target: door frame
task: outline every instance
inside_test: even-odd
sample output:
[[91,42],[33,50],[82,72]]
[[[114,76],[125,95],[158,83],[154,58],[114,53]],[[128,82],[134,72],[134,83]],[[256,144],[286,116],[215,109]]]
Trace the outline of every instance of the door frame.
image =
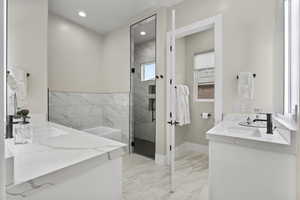
[[[175,134],[171,133],[172,129],[170,125],[168,125],[168,121],[175,119],[170,116],[172,110],[172,106],[170,102],[171,97],[170,88],[173,86],[170,83],[171,79],[174,79],[174,72],[176,68],[174,61],[172,63],[172,50],[176,53],[176,48],[171,47],[175,45],[171,38],[174,37],[174,40],[185,37],[189,35],[205,31],[214,28],[214,39],[215,61],[215,91],[214,112],[215,124],[216,124],[223,120],[223,56],[223,15],[217,15],[212,17],[202,20],[180,28],[167,32],[167,39],[166,43],[167,47],[167,78],[166,83],[167,87],[166,102],[166,124],[167,122],[166,131],[166,163],[169,165],[174,165],[174,160],[175,159],[171,160],[171,156],[175,149]],[[174,138],[171,137],[174,136]]]

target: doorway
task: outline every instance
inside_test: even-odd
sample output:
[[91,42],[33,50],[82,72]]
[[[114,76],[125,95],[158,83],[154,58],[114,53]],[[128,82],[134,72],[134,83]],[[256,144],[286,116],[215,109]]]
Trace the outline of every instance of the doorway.
[[[175,162],[180,165],[180,161],[175,157],[175,147],[176,149],[176,154],[180,155],[181,150],[190,151],[194,151],[208,155],[208,144],[206,140],[206,131],[222,120],[222,104],[223,100],[222,89],[222,66],[223,60],[222,43],[222,16],[218,15],[177,29],[175,29],[175,10],[172,13],[172,30],[167,33],[167,47],[169,47],[167,53],[167,103],[166,101],[167,109],[167,161],[170,167],[170,175],[171,191],[174,191],[174,184],[176,171],[175,166]],[[180,102],[185,101],[183,110]]]
[[132,25],[130,30],[131,40],[131,113],[131,120],[130,124],[131,130],[131,152],[132,152],[154,159],[155,157],[155,147],[156,125],[156,15],[155,15],[136,23]]

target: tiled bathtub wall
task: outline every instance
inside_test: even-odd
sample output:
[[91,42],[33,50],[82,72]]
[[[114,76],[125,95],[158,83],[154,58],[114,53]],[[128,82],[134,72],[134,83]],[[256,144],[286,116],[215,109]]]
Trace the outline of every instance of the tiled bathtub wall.
[[113,128],[121,129],[125,140],[129,138],[129,93],[77,93],[65,92],[49,91],[49,120],[53,122],[77,129],[82,130],[101,126],[105,126]]

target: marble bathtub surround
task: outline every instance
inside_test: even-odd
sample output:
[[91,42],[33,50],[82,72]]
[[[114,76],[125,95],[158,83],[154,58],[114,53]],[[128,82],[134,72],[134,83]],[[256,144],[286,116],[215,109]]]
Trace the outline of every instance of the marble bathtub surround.
[[7,158],[14,157],[14,174],[13,183],[9,185],[8,189],[21,184],[26,183],[40,177],[56,171],[76,164],[95,157],[103,156],[104,160],[110,160],[123,154],[126,145],[121,143],[88,134],[84,134],[80,131],[49,122],[46,126],[34,129],[33,143],[22,145],[15,145],[12,140],[6,140],[7,150]]
[[124,140],[123,142],[128,143],[129,135],[129,93],[81,93],[69,92],[49,91],[49,119],[50,121],[80,130],[90,129],[102,126],[103,127],[109,127],[121,130]]

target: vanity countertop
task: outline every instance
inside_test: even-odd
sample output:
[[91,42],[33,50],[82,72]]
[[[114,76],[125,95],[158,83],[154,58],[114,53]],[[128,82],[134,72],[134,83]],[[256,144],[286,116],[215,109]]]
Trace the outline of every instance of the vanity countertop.
[[96,136],[56,124],[48,122],[43,125],[33,128],[33,142],[28,144],[19,145],[15,145],[13,140],[6,140],[6,158],[14,158],[14,173],[13,184],[8,186],[11,187],[21,184],[51,173],[91,159],[98,157],[109,160],[115,157],[119,157],[124,153],[124,149],[127,145],[122,143]]
[[233,138],[237,139],[254,141],[257,142],[261,142],[274,144],[285,145],[291,145],[291,140],[289,134],[286,133],[286,131],[278,128],[273,131],[273,134],[267,134],[266,132],[266,128],[261,128],[247,127],[239,125],[239,123],[245,121],[246,117],[245,116],[237,115],[230,115],[232,116],[226,118],[221,122],[207,132],[207,138],[209,139],[213,139],[213,137]]

